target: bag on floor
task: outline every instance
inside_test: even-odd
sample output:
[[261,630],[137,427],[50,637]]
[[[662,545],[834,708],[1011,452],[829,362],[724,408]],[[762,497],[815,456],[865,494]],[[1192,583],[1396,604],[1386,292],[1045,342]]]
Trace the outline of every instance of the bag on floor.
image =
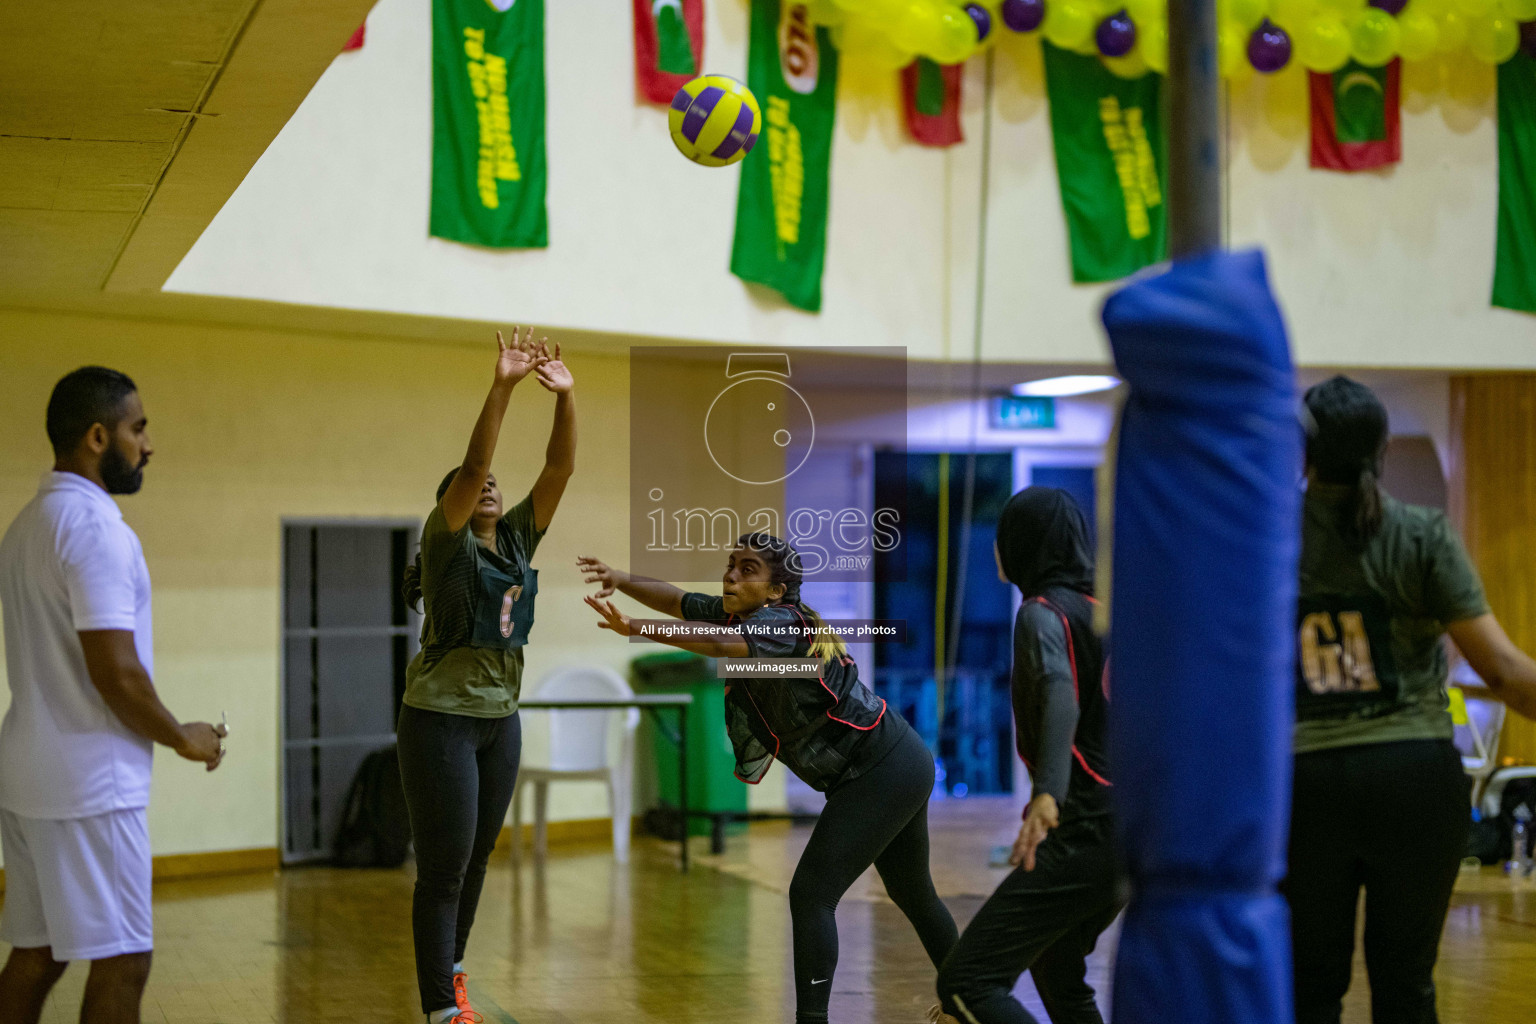
[[346,796],[332,860],[337,866],[354,867],[395,868],[401,866],[409,855],[412,837],[396,748],[392,746],[371,752],[360,765]]

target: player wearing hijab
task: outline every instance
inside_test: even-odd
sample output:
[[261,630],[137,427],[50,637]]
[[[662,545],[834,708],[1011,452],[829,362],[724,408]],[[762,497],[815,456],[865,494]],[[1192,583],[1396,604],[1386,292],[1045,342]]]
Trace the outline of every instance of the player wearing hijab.
[[1011,994],[1020,974],[1029,969],[1053,1024],[1103,1024],[1085,976],[1085,958],[1122,907],[1114,848],[1105,737],[1107,705],[1103,645],[1092,629],[1094,564],[1086,524],[1072,497],[1055,488],[1030,487],[1012,496],[999,519],[995,549],[1001,577],[1018,588],[1024,600],[1015,618],[1012,690],[1018,752],[1030,770],[1034,790],[1009,861],[1016,867],[978,912],[940,969],[938,987],[942,1009],[969,1024],[1035,1024],[1035,1019]]

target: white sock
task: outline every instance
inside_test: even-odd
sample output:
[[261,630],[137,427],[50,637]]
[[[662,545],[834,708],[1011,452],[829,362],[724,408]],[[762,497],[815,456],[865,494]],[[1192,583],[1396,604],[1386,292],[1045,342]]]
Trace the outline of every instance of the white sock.
[[433,1012],[428,1015],[428,1024],[445,1024],[452,1019],[453,1016],[459,1012],[457,1005],[451,1007]]
[[458,962],[454,964],[452,969],[454,974],[464,973],[464,966],[463,962]]

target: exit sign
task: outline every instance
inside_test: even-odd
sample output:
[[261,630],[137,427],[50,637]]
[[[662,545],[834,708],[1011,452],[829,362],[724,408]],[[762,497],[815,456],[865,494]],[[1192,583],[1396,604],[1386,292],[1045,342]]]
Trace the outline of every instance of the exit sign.
[[1055,398],[1043,396],[1020,396],[1006,395],[995,397],[991,411],[991,425],[994,429],[1011,430],[1034,430],[1053,429],[1056,425]]

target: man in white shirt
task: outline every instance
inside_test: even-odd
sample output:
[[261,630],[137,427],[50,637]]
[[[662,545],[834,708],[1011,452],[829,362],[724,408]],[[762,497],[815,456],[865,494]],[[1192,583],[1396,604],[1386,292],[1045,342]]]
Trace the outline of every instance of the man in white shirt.
[[38,1024],[44,1000],[70,960],[92,961],[80,1018],[93,1024],[136,1024],[152,955],[151,860],[146,818],[154,742],[213,770],[222,761],[224,729],[203,722],[182,724],[161,703],[152,684],[150,581],[139,542],[110,495],[136,493],[151,451],[144,411],[133,382],[121,372],[87,366],[66,376],[55,387],[47,408],[47,431],[55,453],[55,466],[0,540],[0,592],[11,703],[0,729],[0,839],[7,877],[0,940],[14,946],[0,977],[0,1024]]

